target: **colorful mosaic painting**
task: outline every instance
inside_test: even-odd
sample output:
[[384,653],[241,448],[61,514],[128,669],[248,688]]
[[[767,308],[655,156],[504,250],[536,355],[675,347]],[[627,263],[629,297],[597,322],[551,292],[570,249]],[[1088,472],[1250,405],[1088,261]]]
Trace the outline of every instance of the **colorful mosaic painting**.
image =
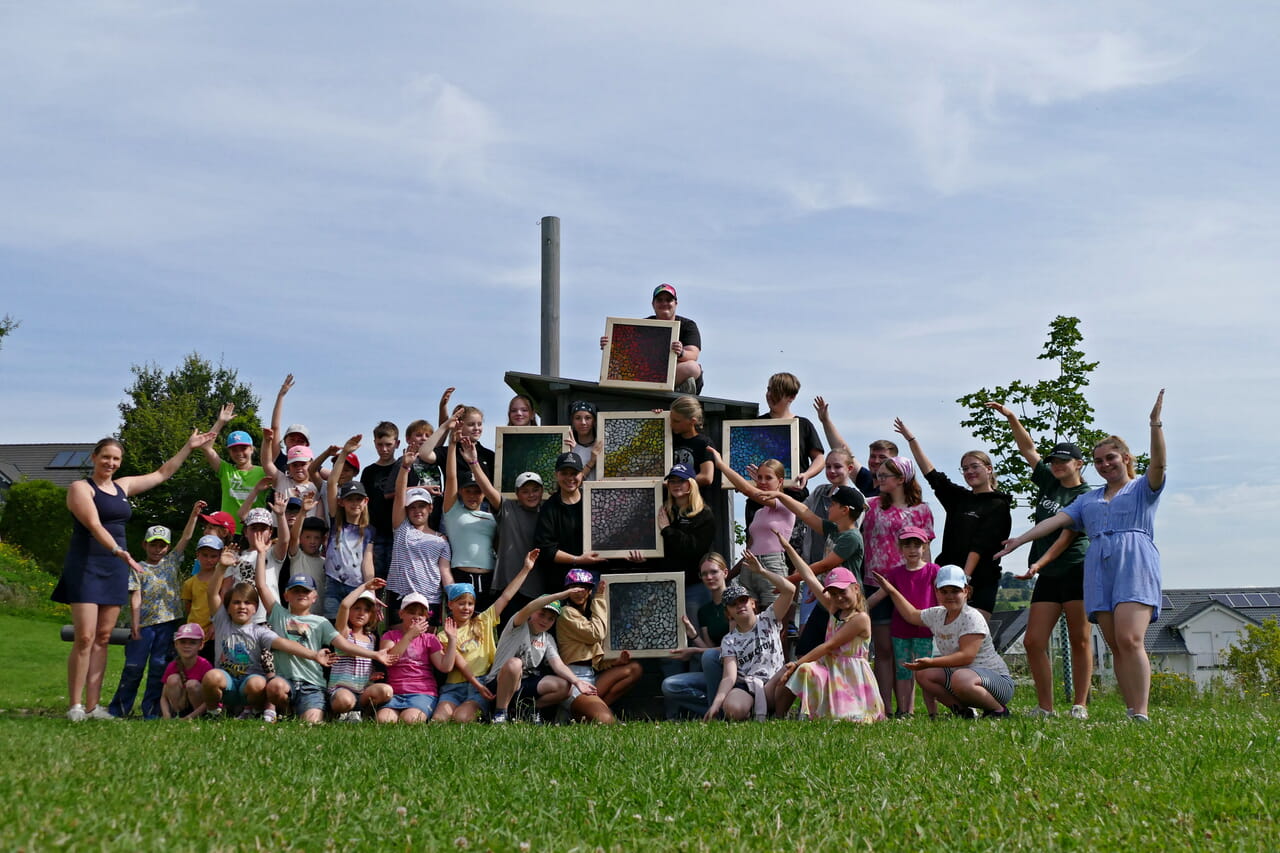
[[554,491],[556,458],[564,449],[564,441],[568,429],[564,427],[497,427],[496,432],[495,463],[495,477],[499,491],[506,497],[515,497],[515,479],[524,471],[532,471],[541,475],[547,495]]
[[630,387],[670,390],[674,385],[675,355],[670,349],[678,333],[678,323],[669,321],[608,318],[606,336],[609,342],[604,351],[600,385]]
[[657,526],[657,517],[662,491],[661,480],[623,481],[589,481],[583,485],[584,505],[584,551],[596,552],[605,557],[624,557],[634,550],[646,557],[663,556],[663,545]]
[[602,476],[606,478],[662,478],[670,471],[672,454],[669,420],[665,414],[638,413],[603,413],[599,416],[600,434],[604,442]]
[[609,630],[606,642],[606,652],[628,650],[633,657],[668,656],[669,650],[686,647],[685,635],[681,628],[683,612],[683,576],[679,573],[654,573],[639,575],[605,575]]
[[732,469],[748,479],[747,466],[757,466],[767,459],[776,459],[784,465],[788,481],[795,476],[798,451],[798,421],[792,417],[788,419],[738,420],[724,422],[724,446],[726,450],[725,459]]

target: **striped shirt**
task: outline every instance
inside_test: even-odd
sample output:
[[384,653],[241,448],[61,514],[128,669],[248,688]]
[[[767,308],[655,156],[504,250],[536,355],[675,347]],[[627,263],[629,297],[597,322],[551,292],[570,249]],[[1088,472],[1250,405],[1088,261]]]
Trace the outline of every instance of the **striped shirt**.
[[440,560],[451,560],[451,550],[448,541],[434,532],[418,531],[407,519],[394,532],[391,563],[386,588],[402,596],[415,592],[426,596],[429,601],[439,601],[441,586]]

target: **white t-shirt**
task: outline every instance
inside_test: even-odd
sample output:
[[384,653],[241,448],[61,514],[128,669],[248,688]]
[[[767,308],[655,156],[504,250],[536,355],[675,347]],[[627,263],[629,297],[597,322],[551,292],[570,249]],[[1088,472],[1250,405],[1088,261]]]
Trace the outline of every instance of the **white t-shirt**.
[[765,679],[771,678],[783,665],[784,659],[778,623],[773,611],[770,607],[759,615],[753,628],[746,632],[739,632],[730,620],[731,631],[721,640],[722,657],[734,657],[737,661],[737,670],[739,678],[759,677]]
[[986,620],[976,609],[967,605],[954,621],[946,623],[947,610],[941,606],[930,607],[920,612],[922,622],[932,632],[935,646],[940,657],[959,651],[961,637],[974,634],[982,635],[982,644],[971,666],[988,669],[1006,675],[1010,675],[1005,662],[995,650]]

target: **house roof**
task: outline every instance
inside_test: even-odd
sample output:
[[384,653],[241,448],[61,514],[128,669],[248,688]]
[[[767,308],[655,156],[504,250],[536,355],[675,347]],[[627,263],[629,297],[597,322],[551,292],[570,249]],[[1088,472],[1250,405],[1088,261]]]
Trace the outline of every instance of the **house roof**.
[[88,459],[94,447],[94,443],[49,443],[45,444],[0,444],[0,487],[6,488],[23,479],[48,480],[64,487],[84,477],[89,470]]
[[1145,644],[1149,654],[1188,654],[1187,648],[1176,627],[1185,623],[1187,619],[1212,606],[1217,605],[1238,613],[1248,620],[1259,623],[1269,617],[1280,617],[1280,587],[1237,587],[1233,588],[1164,589],[1160,618],[1148,627],[1145,637]]

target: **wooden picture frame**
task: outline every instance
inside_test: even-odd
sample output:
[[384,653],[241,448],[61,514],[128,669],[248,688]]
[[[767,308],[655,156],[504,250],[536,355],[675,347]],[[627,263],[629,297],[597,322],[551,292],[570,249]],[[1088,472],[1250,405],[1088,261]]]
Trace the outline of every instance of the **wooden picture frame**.
[[598,467],[599,477],[603,479],[630,478],[664,478],[672,467],[673,455],[672,435],[667,412],[635,411],[631,412],[602,412],[597,416],[596,435],[603,440],[603,449]]
[[495,451],[494,486],[505,499],[516,499],[516,491],[514,483],[517,476],[526,471],[532,471],[542,476],[544,488],[544,498],[555,492],[555,460],[565,449],[565,438],[571,434],[571,428],[567,426],[500,426],[496,428]]
[[606,322],[605,336],[607,340],[602,356],[599,386],[608,387],[672,391],[674,387],[677,357],[671,347],[678,340],[679,322],[653,319],[637,319],[609,317]]
[[606,558],[626,558],[635,550],[644,558],[655,558],[664,556],[664,545],[658,525],[658,514],[663,498],[662,480],[642,479],[624,480],[590,480],[583,483],[583,553],[595,552]]
[[685,616],[684,577],[682,571],[629,574],[605,574],[600,579],[605,582],[606,609],[608,613],[608,629],[603,646],[606,658],[615,656],[622,651],[628,651],[632,658],[659,657],[668,658],[670,650],[686,648],[688,644],[683,622]]
[[[799,458],[799,420],[795,417],[782,419],[767,418],[723,421],[723,432],[722,455],[727,465],[746,479],[752,479],[746,472],[748,465],[757,465],[766,460],[772,458],[782,462],[786,471],[785,481],[789,482],[808,467]],[[733,485],[726,477],[722,482],[725,489],[732,489]]]

